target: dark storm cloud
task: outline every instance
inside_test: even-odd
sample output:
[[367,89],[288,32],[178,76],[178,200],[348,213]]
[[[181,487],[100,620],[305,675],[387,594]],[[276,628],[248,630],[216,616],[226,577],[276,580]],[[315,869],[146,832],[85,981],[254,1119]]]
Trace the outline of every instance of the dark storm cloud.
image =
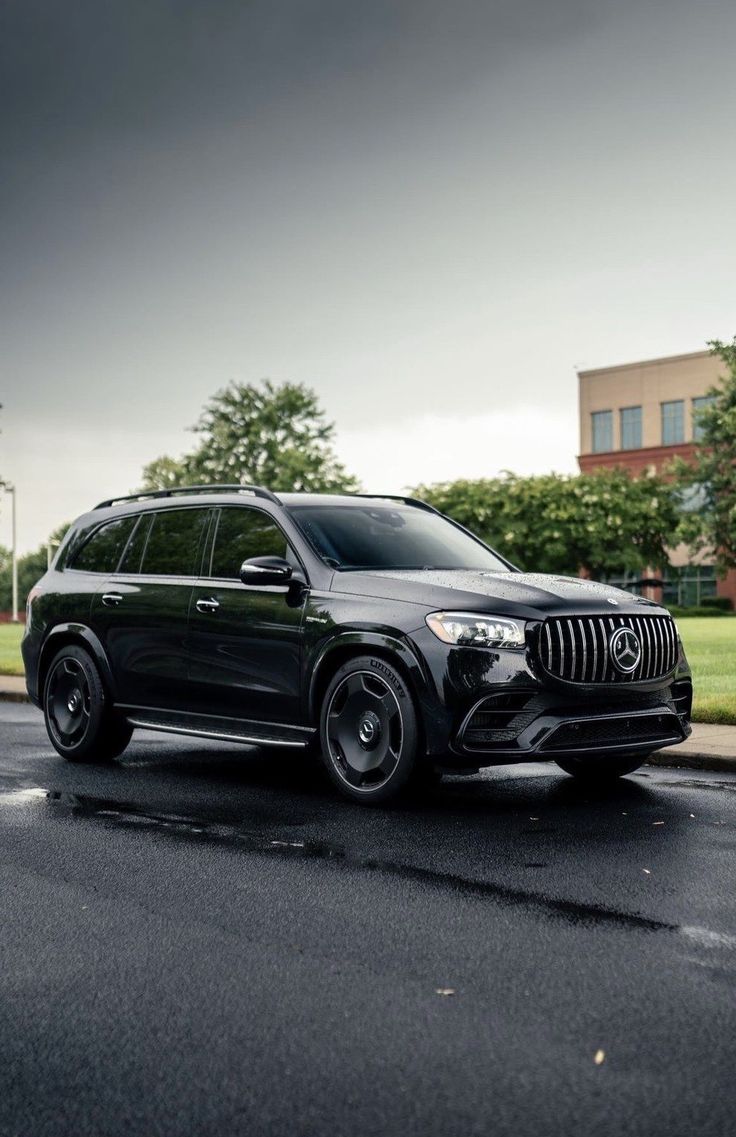
[[5,0],[0,31],[0,62],[3,150],[6,159],[40,145],[56,147],[81,144],[102,134],[145,134],[171,122],[234,121],[263,109],[269,101],[302,92],[307,99],[321,88],[344,82],[356,93],[387,94],[384,62],[396,63],[390,86],[406,94],[412,83],[442,85],[461,73],[482,67],[524,42],[577,33],[605,16],[606,5],[593,5],[587,0],[505,0],[492,3],[352,3],[341,0],[316,0],[310,3],[273,0],[258,3],[134,0],[112,3],[107,0],[51,0]]
[[[372,488],[390,490],[434,478],[491,473],[501,465],[569,468],[575,455],[574,361],[596,364],[699,348],[707,337],[732,335],[734,241],[733,72],[736,8],[726,0],[317,0],[0,0],[0,402],[4,403],[0,472],[21,486],[23,545],[36,544],[58,523],[102,496],[136,486],[144,461],[191,444],[185,431],[210,393],[232,379],[300,380],[314,386],[347,447],[343,456]],[[378,450],[385,482],[373,485]]]

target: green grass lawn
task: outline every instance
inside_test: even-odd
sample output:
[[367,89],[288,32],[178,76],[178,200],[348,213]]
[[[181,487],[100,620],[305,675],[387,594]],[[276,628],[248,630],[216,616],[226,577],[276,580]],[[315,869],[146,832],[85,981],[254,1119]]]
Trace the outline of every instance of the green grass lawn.
[[[696,721],[736,724],[736,617],[693,618],[683,617],[677,621],[694,676],[695,696],[693,717]],[[0,628],[0,674],[23,675],[23,668],[19,645],[23,630],[23,625],[2,624]]]
[[736,617],[725,616],[712,618],[682,617],[677,620],[685,650],[693,672],[694,686],[693,720],[703,722],[736,724]]
[[0,624],[0,674],[9,675],[23,675],[24,671],[20,648],[20,643],[24,629],[23,624]]

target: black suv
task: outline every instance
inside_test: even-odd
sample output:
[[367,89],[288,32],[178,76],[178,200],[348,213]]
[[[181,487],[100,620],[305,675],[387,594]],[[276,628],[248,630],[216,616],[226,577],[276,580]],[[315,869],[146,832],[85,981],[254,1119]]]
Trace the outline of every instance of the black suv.
[[276,747],[299,747],[320,752],[335,786],[353,800],[380,802],[392,797],[411,776],[552,758],[569,774],[599,781],[634,771],[653,750],[682,741],[690,733],[691,677],[674,622],[666,610],[643,598],[588,580],[522,573],[468,531],[421,501],[405,498],[274,493],[257,486],[203,486],[107,500],[72,524],[50,570],[30,593],[23,649],[30,698],[44,710],[50,741],[66,759],[83,762],[109,760],[123,752],[135,727]]

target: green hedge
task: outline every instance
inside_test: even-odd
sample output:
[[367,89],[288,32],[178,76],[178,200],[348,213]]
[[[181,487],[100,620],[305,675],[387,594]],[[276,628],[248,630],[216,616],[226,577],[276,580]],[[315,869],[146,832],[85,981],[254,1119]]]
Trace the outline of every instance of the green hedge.
[[681,608],[674,606],[667,606],[671,614],[678,619],[690,617],[734,617],[736,614],[732,611],[727,611],[720,607],[704,606],[696,606],[685,608]]
[[733,611],[733,601],[728,597],[722,596],[706,597],[701,602],[702,607],[718,609],[722,611],[729,612]]

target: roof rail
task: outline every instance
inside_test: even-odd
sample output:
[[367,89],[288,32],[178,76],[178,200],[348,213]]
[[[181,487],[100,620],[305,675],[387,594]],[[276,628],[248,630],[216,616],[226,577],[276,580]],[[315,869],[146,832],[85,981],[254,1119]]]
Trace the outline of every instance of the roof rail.
[[144,491],[134,494],[114,497],[98,503],[94,508],[99,509],[123,503],[152,499],[167,498],[195,493],[241,493],[245,495],[263,498],[281,506],[279,498],[269,490],[263,487],[249,484],[221,484],[204,484],[170,488],[172,489]]
[[368,494],[360,493],[348,495],[349,496],[366,499],[375,499],[392,501],[396,501],[432,512],[439,513],[440,511],[430,504],[420,499],[399,495],[378,493],[374,494]]

